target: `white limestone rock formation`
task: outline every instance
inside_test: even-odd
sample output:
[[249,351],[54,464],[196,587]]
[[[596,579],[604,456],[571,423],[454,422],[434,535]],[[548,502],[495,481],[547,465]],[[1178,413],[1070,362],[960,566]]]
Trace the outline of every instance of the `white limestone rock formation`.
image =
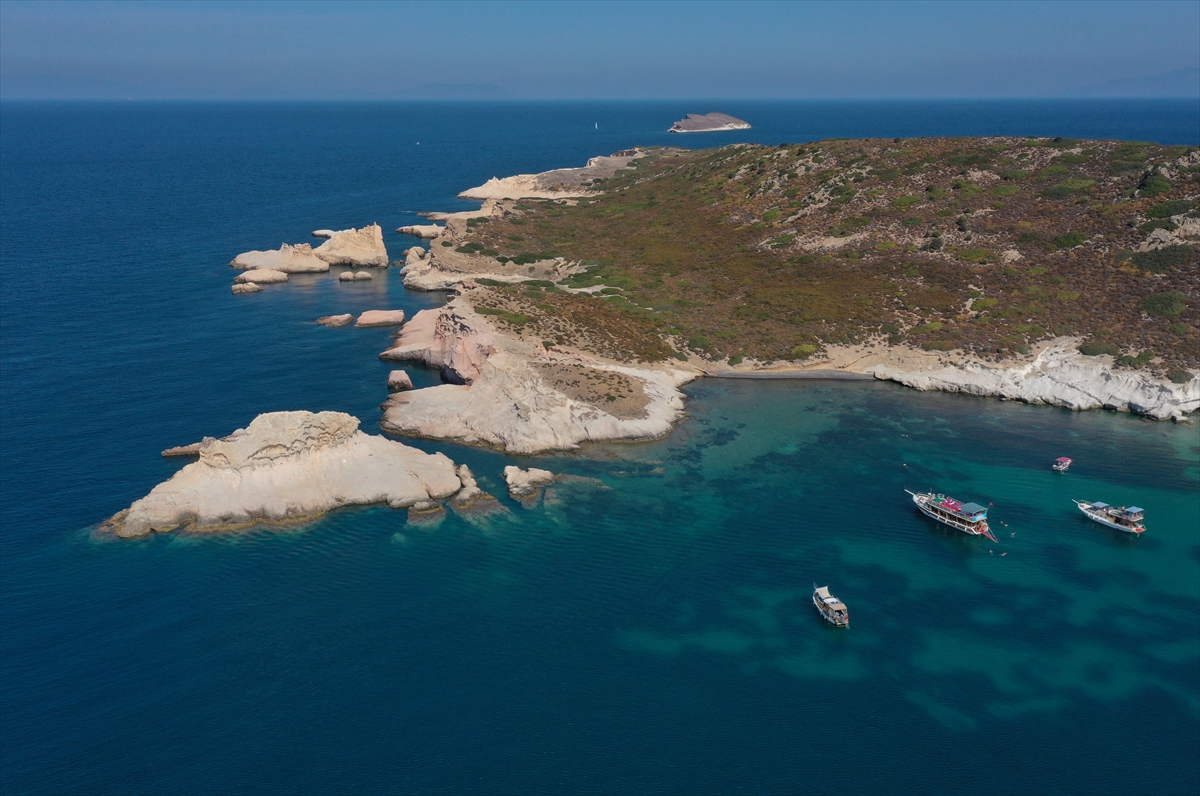
[[234,280],[235,284],[243,284],[247,283],[262,284],[269,284],[289,281],[288,273],[271,269],[263,269],[254,269],[238,275]]
[[314,517],[341,506],[386,503],[394,507],[407,507],[422,501],[445,499],[462,488],[452,461],[441,454],[430,455],[383,437],[368,435],[358,429],[359,419],[344,413],[296,411],[261,414],[246,428],[221,439],[207,439],[200,445],[198,461],[187,466],[105,524],[120,537],[133,537],[185,527],[202,532],[244,527],[263,522],[282,522]]
[[168,458],[177,457],[198,456],[201,448],[204,444],[213,439],[209,437],[205,437],[201,442],[180,446],[171,447],[162,451],[161,456]]
[[383,240],[381,227],[376,223],[362,228],[334,231],[327,241],[313,251],[314,256],[331,265],[345,265],[359,267],[387,267],[389,260]]
[[402,325],[405,319],[405,314],[403,310],[369,310],[362,313],[358,318],[355,324],[356,327],[371,327],[394,326]]
[[278,251],[253,251],[240,254],[229,263],[232,267],[245,270],[268,269],[289,274],[294,273],[307,273],[328,272],[329,263],[315,255],[312,246],[308,243],[295,245],[283,243]]
[[992,365],[976,361],[960,361],[929,369],[913,370],[877,365],[866,370],[877,378],[895,381],[920,390],[938,390],[984,396],[993,396],[1036,404],[1048,404],[1075,410],[1104,408],[1135,413],[1159,419],[1177,417],[1200,409],[1200,376],[1180,385],[1161,381],[1140,370],[1114,369],[1109,356],[1087,357],[1077,351],[1078,339],[1060,338],[1043,346],[1029,363]]
[[349,271],[346,271],[339,274],[339,281],[345,282],[356,281],[368,281],[373,279],[373,275],[366,271],[353,272]]
[[592,180],[610,177],[618,170],[628,168],[635,159],[646,154],[639,150],[629,150],[590,159],[585,167],[560,169],[534,174],[517,175],[503,178],[492,177],[484,184],[461,192],[458,197],[475,199],[574,198],[590,196],[596,192],[590,188]]
[[395,392],[414,389],[410,376],[405,370],[394,370],[389,373],[387,381],[387,387],[390,392]]
[[354,316],[351,314],[342,314],[340,315],[322,316],[317,319],[317,323],[321,325],[333,327],[339,327],[348,325],[354,321]]
[[526,470],[511,465],[504,468],[503,473],[510,495],[515,499],[524,499],[536,496],[542,487],[554,482],[556,477],[554,473],[543,469],[533,468]]
[[687,114],[686,118],[675,122],[667,131],[674,133],[688,133],[751,129],[751,125],[743,120],[723,113],[714,112],[706,114]]
[[[396,343],[380,355],[383,359],[421,362],[440,369],[447,384],[394,394],[384,403],[383,429],[388,432],[494,446],[517,454],[573,449],[586,441],[654,439],[663,436],[683,414],[684,397],[677,388],[698,374],[670,366],[636,367],[577,357],[552,357],[539,342],[500,333],[460,295],[441,308],[421,311],[404,327]],[[600,407],[568,396],[548,382],[545,369],[567,361],[571,365],[623,374],[636,382],[645,398],[644,407],[634,415],[618,417]]]
[[425,239],[432,239],[441,235],[445,228],[439,225],[432,224],[430,225],[412,225],[399,227],[396,231],[401,234],[405,234]]
[[260,285],[252,283],[246,283],[242,284],[236,284],[232,285],[231,291],[233,295],[254,293],[262,291],[263,289]]

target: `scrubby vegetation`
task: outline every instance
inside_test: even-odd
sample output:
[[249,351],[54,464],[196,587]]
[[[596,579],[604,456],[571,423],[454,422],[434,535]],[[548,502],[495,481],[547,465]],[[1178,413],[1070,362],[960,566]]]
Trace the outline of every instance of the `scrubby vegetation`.
[[[574,204],[523,199],[508,215],[469,228],[474,252],[494,252],[509,269],[557,256],[581,263],[581,272],[531,297],[524,288],[496,288],[510,297],[503,311],[526,317],[528,324],[549,323],[542,338],[556,340],[552,317],[567,317],[580,328],[620,327],[629,340],[606,344],[648,361],[672,355],[666,341],[711,358],[804,359],[830,344],[861,342],[876,336],[932,350],[963,349],[991,359],[1028,351],[1031,342],[1061,335],[1077,335],[1117,357],[1128,350],[1131,367],[1148,365],[1140,352],[1154,352],[1160,371],[1200,367],[1200,336],[1196,332],[1200,289],[1197,245],[1179,237],[1148,245],[1146,235],[1179,234],[1177,221],[1200,214],[1200,153],[1185,148],[1136,143],[1008,138],[979,139],[839,140],[776,147],[737,145],[710,150],[655,149],[631,168],[593,185],[601,194]],[[588,288],[595,296],[554,292]]]

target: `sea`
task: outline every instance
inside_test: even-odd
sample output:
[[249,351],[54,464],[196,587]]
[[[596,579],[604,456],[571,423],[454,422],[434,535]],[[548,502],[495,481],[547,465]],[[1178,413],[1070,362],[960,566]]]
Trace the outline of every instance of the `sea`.
[[[308,524],[209,535],[174,532],[126,542],[99,537],[95,526],[187,465],[159,451],[244,427],[260,412],[307,409],[350,412],[377,434],[389,365],[377,359],[392,330],[318,327],[317,316],[374,309],[438,307],[446,294],[405,291],[394,267],[363,283],[310,274],[252,295],[231,296],[233,255],[312,240],[311,230],[381,224],[392,260],[418,241],[391,231],[427,211],[477,208],[455,194],[492,177],[564,167],[635,145],[810,142],[821,138],[1009,135],[1114,138],[1197,145],[1200,105],[1192,100],[927,102],[0,103],[0,789],[6,794],[560,794],[1186,794],[1200,791],[1200,434],[1196,427],[907,389],[887,382],[702,380],[686,387],[688,415],[666,439],[533,457],[425,440],[408,443],[468,464],[507,510],[494,516],[417,527],[386,506],[338,510]],[[997,543],[943,529],[918,514],[904,489],[931,489],[988,505]],[[500,471],[509,463],[576,475],[529,508],[507,498]],[[1086,521],[1071,500],[1143,505],[1149,531],[1135,539]],[[664,132],[675,119],[716,109],[752,121],[753,130],[682,136]],[[827,626],[810,603],[813,584],[829,586],[851,608],[849,629]],[[438,383],[436,371],[409,368],[417,387]],[[1065,475],[1048,467],[1064,454],[1076,462]]]

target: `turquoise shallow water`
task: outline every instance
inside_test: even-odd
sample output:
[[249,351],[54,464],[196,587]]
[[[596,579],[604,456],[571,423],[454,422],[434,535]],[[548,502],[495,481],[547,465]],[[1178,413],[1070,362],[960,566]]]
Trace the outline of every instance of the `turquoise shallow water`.
[[[321,329],[310,321],[327,312],[436,306],[439,295],[405,293],[394,272],[363,285],[310,276],[247,298],[228,295],[232,253],[302,237],[312,228],[378,220],[388,229],[415,219],[405,209],[455,206],[451,191],[476,182],[486,157],[513,159],[499,173],[557,166],[593,144],[564,132],[586,114],[543,108],[537,124],[560,131],[536,157],[513,154],[528,119],[514,112],[503,135],[470,137],[448,122],[421,129],[423,146],[454,134],[485,151],[424,166],[391,148],[408,118],[394,107],[346,120],[282,107],[200,113],[186,107],[152,113],[3,111],[3,499],[0,503],[0,784],[6,793],[624,792],[1013,793],[1193,793],[1200,775],[1200,433],[1193,427],[913,391],[889,383],[705,381],[688,386],[690,416],[666,440],[588,447],[574,454],[528,458],[419,440],[413,444],[468,463],[507,508],[501,515],[417,528],[386,507],[343,510],[301,527],[212,536],[172,534],[130,543],[95,540],[88,529],[183,466],[157,457],[163,447],[230,431],[264,410],[294,408],[350,410],[377,431],[388,330]],[[931,488],[991,504],[998,544],[941,529],[916,512],[903,489]],[[527,509],[503,496],[500,472],[510,462],[584,477],[555,486],[540,506]],[[1145,505],[1149,532],[1134,540],[1083,520],[1070,498]],[[852,609],[850,630],[826,627],[809,602],[813,580],[830,586]],[[652,138],[647,104],[627,112],[625,145]],[[1059,454],[1076,459],[1067,475],[1048,470]],[[417,384],[435,384],[436,372],[414,369]],[[409,241],[387,235],[393,256]]]

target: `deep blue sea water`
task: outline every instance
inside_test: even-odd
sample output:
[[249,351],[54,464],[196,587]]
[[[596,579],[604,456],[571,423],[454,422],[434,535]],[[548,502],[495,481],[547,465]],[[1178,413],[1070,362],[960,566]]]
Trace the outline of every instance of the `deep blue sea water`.
[[[95,540],[88,530],[184,466],[158,451],[244,426],[258,413],[284,409],[347,410],[376,433],[388,367],[377,359],[390,330],[323,329],[311,320],[332,312],[437,306],[442,295],[405,292],[394,270],[366,284],[309,275],[251,296],[230,296],[233,254],[307,240],[311,229],[382,224],[392,258],[414,242],[390,231],[424,210],[473,208],[454,194],[487,178],[570,165],[632,145],[804,141],[828,137],[1004,134],[1123,138],[1197,144],[1200,108],[1194,101],[930,103],[0,104],[0,789],[5,793],[791,793],[1168,794],[1200,791],[1200,432],[1191,427],[908,390],[888,383],[703,381],[688,388],[690,417],[664,441],[591,446],[575,454],[530,458],[425,441],[412,443],[468,463],[512,513],[474,525],[452,516],[434,530],[405,526],[405,513],[377,508],[341,510],[300,528],[116,542]],[[928,486],[994,505],[999,545],[938,530],[914,512],[902,489]],[[503,496],[500,469],[515,461],[600,480],[556,487],[542,506],[528,511]],[[1150,531],[1140,540],[1113,534],[1078,517],[1070,498],[1145,505]],[[663,130],[685,113],[723,110],[753,121],[753,131],[670,137]],[[848,632],[825,627],[808,601],[813,580],[831,584],[853,611]],[[1059,454],[1077,460],[1065,476],[1046,467]],[[417,386],[436,383],[436,373],[413,369]]]

